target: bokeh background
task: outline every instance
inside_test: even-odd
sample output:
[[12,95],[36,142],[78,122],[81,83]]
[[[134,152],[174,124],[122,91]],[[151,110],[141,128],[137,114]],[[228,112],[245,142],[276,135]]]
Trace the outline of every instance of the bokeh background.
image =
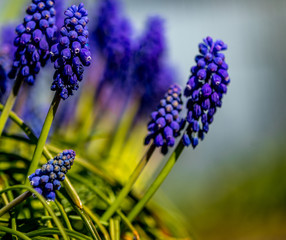
[[[166,20],[166,30],[168,46],[168,54],[170,61],[175,67],[180,83],[184,86],[188,76],[190,67],[194,64],[194,57],[197,53],[197,44],[205,37],[209,35],[216,39],[222,39],[230,46],[226,54],[231,82],[228,93],[223,100],[223,107],[218,112],[206,138],[195,150],[186,149],[159,192],[155,197],[156,201],[163,205],[170,201],[182,214],[186,220],[189,231],[197,239],[215,240],[220,239],[266,240],[286,239],[286,155],[285,130],[286,112],[284,95],[286,87],[285,71],[286,55],[285,41],[286,37],[286,0],[244,0],[240,1],[228,0],[203,0],[199,1],[185,0],[124,0],[125,10],[138,32],[143,28],[147,16],[158,14]],[[0,25],[24,13],[21,6],[29,1],[19,0],[0,0]],[[162,197],[162,192],[166,197]]]

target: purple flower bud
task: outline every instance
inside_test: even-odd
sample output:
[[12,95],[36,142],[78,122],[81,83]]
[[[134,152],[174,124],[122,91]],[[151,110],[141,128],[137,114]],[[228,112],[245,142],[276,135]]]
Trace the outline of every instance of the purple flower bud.
[[84,48],[80,50],[80,58],[84,66],[89,66],[90,64],[91,58],[91,54],[89,50],[88,52],[88,50]]
[[183,134],[183,138],[182,138],[184,145],[188,147],[191,143],[191,141],[188,135],[187,134]]
[[207,83],[205,83],[202,87],[201,92],[202,90],[202,95],[205,97],[209,97],[211,95],[212,91],[212,90],[209,84]]
[[20,44],[23,45],[27,44],[30,40],[31,39],[31,35],[29,34],[24,33],[23,35],[22,33],[20,40]]
[[164,142],[164,140],[162,134],[158,134],[155,138],[154,143],[157,147],[163,146]]
[[34,21],[39,22],[37,21],[41,20],[41,14],[37,12],[38,13],[34,13],[33,16]]
[[198,104],[194,104],[193,111],[193,116],[196,120],[197,119],[201,116],[202,110],[201,112],[201,108]]
[[42,184],[43,183],[47,183],[49,180],[49,176],[45,175],[42,175],[40,180]]
[[39,23],[40,28],[44,30],[49,27],[49,22],[45,19],[41,19]]
[[64,66],[64,75],[68,76],[72,76],[73,75],[73,71],[71,66],[67,64],[67,65]]
[[24,66],[21,70],[21,75],[24,76],[24,77],[29,75],[30,71],[28,66]]
[[52,201],[54,201],[56,196],[55,193],[56,192],[50,191],[52,192],[48,192],[44,194],[44,196],[47,200]]
[[41,178],[37,176],[35,177],[33,177],[30,182],[33,187],[37,187],[40,183],[40,180]]
[[51,183],[46,183],[45,186],[45,190],[48,191],[52,191],[53,189],[53,184]]
[[60,38],[60,41],[59,41],[62,46],[68,47],[70,43],[69,37],[65,36],[64,36]]
[[39,44],[39,48],[42,50],[47,51],[49,50],[49,45],[47,41],[43,38],[40,42]]
[[24,33],[26,29],[24,25],[22,24],[21,24],[16,27],[16,31],[19,35],[20,34]]
[[39,41],[41,40],[43,35],[42,36],[42,31],[38,29],[36,29],[33,33],[33,39],[35,43],[41,42]]
[[211,96],[211,101],[216,104],[218,103],[220,99],[218,93],[217,92],[213,92]]
[[191,142],[194,149],[198,144],[198,139],[199,138],[195,137],[191,139],[193,140]]
[[71,52],[69,48],[66,48],[61,51],[61,56],[65,59],[70,59],[71,57]]

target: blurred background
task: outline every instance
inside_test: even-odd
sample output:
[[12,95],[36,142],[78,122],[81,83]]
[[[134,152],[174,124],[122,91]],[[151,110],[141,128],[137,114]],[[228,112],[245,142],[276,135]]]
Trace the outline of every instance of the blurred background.
[[[182,214],[186,220],[189,231],[197,239],[215,240],[220,239],[266,240],[286,239],[286,156],[285,129],[286,114],[284,93],[286,88],[285,73],[286,51],[285,45],[286,33],[286,1],[280,0],[244,0],[240,1],[228,0],[207,1],[175,0],[125,0],[123,3],[126,14],[131,20],[135,31],[141,31],[148,16],[159,15],[165,19],[166,36],[168,45],[168,58],[176,70],[180,84],[184,86],[188,78],[190,67],[195,64],[194,57],[198,52],[197,44],[208,35],[225,41],[229,48],[226,55],[231,83],[227,94],[223,100],[223,107],[218,112],[207,136],[195,150],[185,149],[182,156],[163,185],[159,193],[155,195],[156,201],[163,205],[170,201]],[[10,1],[0,0],[0,24],[13,20],[24,12],[21,6],[29,1],[19,0]],[[88,1],[91,7],[94,2]]]

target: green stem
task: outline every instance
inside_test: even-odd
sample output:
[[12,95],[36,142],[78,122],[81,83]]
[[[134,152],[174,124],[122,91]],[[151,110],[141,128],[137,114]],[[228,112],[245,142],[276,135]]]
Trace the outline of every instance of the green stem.
[[[26,134],[33,143],[37,143],[39,141],[38,140],[32,129],[26,124],[25,124],[23,120],[17,116],[18,115],[11,111],[10,113],[10,117]],[[70,183],[68,178],[66,177],[64,183],[63,181],[63,185],[67,191],[71,198],[77,206],[81,209],[82,207],[82,203],[77,193],[74,188]],[[48,150],[46,146],[44,146],[43,149],[43,154],[47,160],[52,159],[53,157],[51,153]],[[0,106],[0,112],[3,108],[3,106],[1,103]]]
[[[45,229],[41,229],[30,232],[26,234],[27,236],[32,237],[38,236],[45,235],[59,234],[61,232],[58,229],[54,228],[47,228]],[[76,238],[78,240],[93,240],[90,237],[78,232],[73,231],[66,229],[64,229],[66,233],[68,236]]]
[[98,226],[104,236],[105,240],[110,240],[110,237],[107,231],[100,221],[99,219],[88,207],[84,206],[84,209],[85,211],[90,217]]
[[[85,185],[89,188],[101,198],[106,204],[110,205],[111,203],[110,199],[106,196],[104,192],[101,191],[101,189],[96,187],[93,183],[89,181],[77,174],[73,174],[72,173],[71,178],[73,178],[77,181]],[[132,232],[134,235],[134,240],[139,240],[140,238],[138,233],[136,229],[122,212],[122,211],[118,209],[116,212],[121,218],[126,225]],[[103,222],[102,220],[101,222]]]
[[83,210],[81,210],[76,207],[74,207],[74,208],[77,213],[82,219],[87,229],[91,234],[92,238],[95,240],[99,240],[101,239],[92,222]]
[[31,240],[31,238],[30,238],[23,233],[6,227],[0,225],[0,230],[4,232],[10,233],[14,235],[15,235],[24,240]]
[[146,192],[141,200],[136,204],[128,215],[127,218],[128,218],[131,223],[138,214],[139,214],[146,204],[152,197],[157,190],[161,185],[167,176],[178,159],[184,148],[184,145],[182,140],[180,140],[180,141],[176,148],[159,174],[152,184]]
[[25,200],[32,195],[32,193],[28,191],[25,192],[16,198],[1,209],[0,210],[0,217],[6,213],[17,205],[24,201]]
[[[15,211],[11,211],[10,216],[11,214],[11,219],[10,217],[11,222],[11,226],[13,230],[17,231],[17,227],[16,216]],[[10,187],[9,184],[8,180],[6,176],[7,175],[1,174],[0,176],[1,176],[4,182],[5,186],[6,187]],[[14,197],[12,192],[8,192],[7,194],[9,202],[12,202],[14,199]],[[16,235],[12,235],[12,239],[14,240],[18,240],[18,237]]]
[[60,202],[56,199],[55,198],[55,203],[58,208],[65,223],[67,228],[68,229],[72,231],[73,229],[68,217],[64,209],[64,208]]
[[9,116],[9,114],[13,107],[18,93],[20,88],[23,81],[22,78],[21,78],[18,76],[14,84],[12,91],[11,91],[9,96],[7,100],[2,113],[0,117],[0,138],[2,134],[7,121]]
[[101,218],[102,221],[108,221],[108,220],[116,211],[120,206],[128,194],[131,190],[134,184],[138,178],[140,174],[148,162],[152,155],[155,149],[155,145],[153,143],[142,158],[137,165],[135,169],[129,178],[127,182],[123,188],[120,192],[117,198],[107,210],[103,215]]
[[[34,194],[40,201],[47,210],[53,219],[59,230],[64,240],[68,240],[68,238],[64,229],[60,221],[51,208],[47,203],[45,198],[34,189],[34,188],[23,185],[15,185],[15,186],[7,188],[4,188],[6,189],[0,191],[0,195],[1,194],[4,192],[5,192],[18,189],[25,189],[30,192]],[[2,214],[2,208],[0,211]],[[15,200],[18,198],[14,199]],[[1,217],[1,213],[0,215]]]
[[[61,99],[59,94],[60,93],[56,92],[46,117],[44,124],[42,128],[41,133],[36,146],[33,156],[32,161],[29,168],[28,172],[28,176],[34,172],[37,169],[39,161],[43,151],[49,132],[54,118],[59,104]],[[27,177],[26,184],[29,184],[28,178]]]

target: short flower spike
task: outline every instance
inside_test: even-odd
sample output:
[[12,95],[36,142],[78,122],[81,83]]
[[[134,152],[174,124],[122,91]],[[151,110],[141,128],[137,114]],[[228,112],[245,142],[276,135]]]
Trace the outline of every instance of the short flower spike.
[[157,111],[154,111],[151,115],[151,120],[148,125],[148,134],[145,140],[145,144],[149,143],[152,138],[156,147],[162,147],[161,152],[166,155],[168,148],[174,146],[175,142],[175,138],[179,136],[181,131],[184,127],[185,121],[179,117],[179,114],[182,109],[181,89],[178,85],[174,84],[168,90],[164,98],[160,101],[160,105],[157,107]]
[[193,147],[197,146],[199,139],[203,140],[204,134],[208,132],[209,126],[213,121],[213,117],[218,107],[221,107],[223,95],[227,93],[227,85],[231,82],[228,73],[228,66],[225,61],[225,55],[220,51],[226,50],[227,46],[222,40],[213,41],[212,37],[208,37],[203,40],[204,42],[199,44],[199,50],[201,54],[196,56],[195,60],[197,65],[191,68],[191,75],[187,83],[184,94],[189,99],[187,103],[188,113],[186,119],[189,123],[189,127],[186,134],[183,137],[184,144],[188,147],[191,143]]
[[84,4],[82,3],[78,6],[74,5],[68,8],[65,12],[66,17],[64,22],[64,26],[61,28],[60,33],[59,43],[53,45],[51,49],[52,61],[54,62],[54,66],[56,70],[53,78],[54,80],[51,87],[53,91],[59,90],[62,99],[66,100],[69,96],[73,95],[73,91],[79,89],[79,83],[83,78],[84,66],[89,66],[91,61],[91,54],[89,50],[88,43],[88,39],[89,33],[87,29],[87,23],[89,22],[87,10],[84,8]]
[[70,168],[73,164],[75,159],[75,152],[72,150],[65,150],[59,154],[42,166],[42,168],[35,171],[35,173],[31,174],[29,177],[30,182],[34,189],[36,190],[48,200],[53,201],[55,200],[55,190],[59,190],[61,187],[61,181],[65,180],[65,175]]
[[49,58],[50,49],[56,29],[55,22],[55,11],[54,7],[55,1],[53,0],[32,0],[32,3],[28,7],[26,11],[26,15],[23,21],[23,23],[17,26],[16,29],[17,36],[14,41],[14,45],[18,48],[17,49],[14,56],[14,60],[12,68],[8,74],[9,78],[14,79],[18,73],[27,83],[31,85],[34,84],[35,79],[40,70],[46,63]]

